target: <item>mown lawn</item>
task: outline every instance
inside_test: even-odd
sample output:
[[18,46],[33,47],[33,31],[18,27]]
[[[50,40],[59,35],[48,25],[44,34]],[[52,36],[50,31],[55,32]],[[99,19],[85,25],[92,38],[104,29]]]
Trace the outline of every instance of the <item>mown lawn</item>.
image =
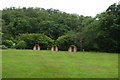
[[117,78],[118,76],[118,54],[107,53],[91,52],[78,52],[74,54],[71,54],[66,51],[50,52],[52,51],[41,51],[23,50],[3,50],[2,53],[2,64],[3,69],[2,74],[3,78]]

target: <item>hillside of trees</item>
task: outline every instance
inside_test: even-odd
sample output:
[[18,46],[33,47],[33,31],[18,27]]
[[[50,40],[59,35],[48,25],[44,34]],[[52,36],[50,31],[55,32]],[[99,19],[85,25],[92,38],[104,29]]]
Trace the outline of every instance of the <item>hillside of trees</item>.
[[39,44],[40,45],[42,49],[47,50],[45,49],[50,49],[51,45],[57,45],[60,51],[61,50],[67,50],[69,45],[76,45],[79,51],[82,51],[83,49],[86,51],[96,51],[109,52],[113,52],[120,53],[120,5],[116,4],[111,4],[106,11],[96,15],[95,17],[78,15],[76,14],[71,14],[54,9],[35,8],[31,7],[27,8],[26,7],[20,8],[10,7],[12,8],[6,8],[2,10],[2,30],[0,30],[0,34],[2,34],[2,45],[1,45],[3,49],[11,48],[22,49],[32,49],[35,44]]

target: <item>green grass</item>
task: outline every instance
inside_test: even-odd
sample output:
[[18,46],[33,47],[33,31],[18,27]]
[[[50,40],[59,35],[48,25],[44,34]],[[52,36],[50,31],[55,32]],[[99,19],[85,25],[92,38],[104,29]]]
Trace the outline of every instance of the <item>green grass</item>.
[[117,78],[118,76],[118,54],[105,53],[93,52],[78,52],[74,54],[71,54],[66,51],[53,52],[49,51],[41,51],[23,50],[4,50],[2,51],[3,65],[3,69],[2,74],[3,78]]

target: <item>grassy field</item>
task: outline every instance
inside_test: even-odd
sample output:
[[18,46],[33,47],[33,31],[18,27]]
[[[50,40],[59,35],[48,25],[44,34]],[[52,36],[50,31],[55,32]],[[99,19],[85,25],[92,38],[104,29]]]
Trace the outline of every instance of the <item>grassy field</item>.
[[53,52],[49,51],[41,51],[23,50],[4,50],[2,51],[3,65],[3,69],[2,74],[3,78],[114,78],[118,77],[118,54],[105,53],[91,52],[78,52],[74,54],[71,54],[66,51]]

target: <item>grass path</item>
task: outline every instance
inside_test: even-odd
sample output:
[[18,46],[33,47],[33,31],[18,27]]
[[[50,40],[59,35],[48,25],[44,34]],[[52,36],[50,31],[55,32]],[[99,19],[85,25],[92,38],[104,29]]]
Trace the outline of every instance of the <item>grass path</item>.
[[23,50],[3,50],[2,54],[3,56],[3,70],[2,75],[3,73],[3,78],[7,77],[8,78],[112,78],[118,77],[118,54],[105,53],[89,52],[78,52],[74,54],[71,54],[67,52],[63,51],[56,52],[46,51],[41,51]]

